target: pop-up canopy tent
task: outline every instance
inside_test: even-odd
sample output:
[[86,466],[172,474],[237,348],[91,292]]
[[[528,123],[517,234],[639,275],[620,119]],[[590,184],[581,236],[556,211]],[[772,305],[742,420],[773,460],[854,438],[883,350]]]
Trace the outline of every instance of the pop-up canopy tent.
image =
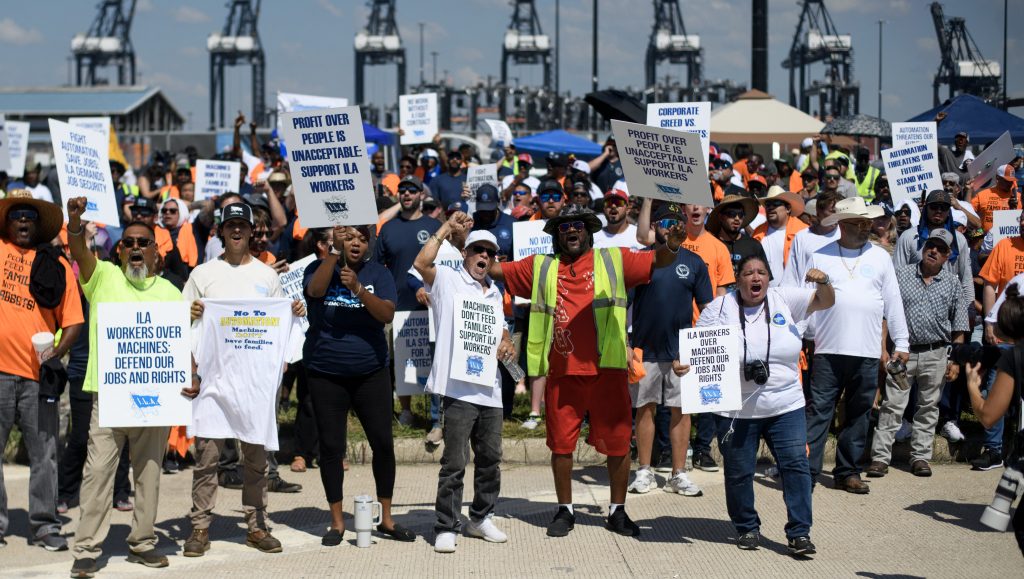
[[1008,113],[986,103],[981,99],[972,95],[962,94],[951,100],[948,100],[940,105],[911,118],[908,122],[932,122],[938,112],[945,112],[947,117],[937,125],[938,141],[942,144],[952,144],[957,133],[962,131],[968,133],[973,144],[983,144],[994,140],[1008,130],[1014,143],[1024,142],[1024,119]]
[[816,135],[823,129],[825,123],[758,90],[751,90],[739,96],[737,100],[714,111],[711,116],[711,139],[716,142],[733,143],[769,144],[775,142],[792,144],[798,143],[805,137]]
[[[519,138],[512,140],[518,152],[542,157],[553,152],[566,154],[571,153],[582,159],[590,159],[601,154],[602,150],[601,146],[587,139],[574,135],[563,130],[555,130]],[[539,165],[540,159],[534,159]]]

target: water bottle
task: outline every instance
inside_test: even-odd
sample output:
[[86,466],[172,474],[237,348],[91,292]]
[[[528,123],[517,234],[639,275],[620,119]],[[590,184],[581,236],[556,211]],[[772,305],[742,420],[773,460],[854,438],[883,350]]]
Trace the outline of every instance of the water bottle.
[[368,495],[359,495],[354,498],[354,525],[357,536],[356,546],[362,548],[368,548],[371,544],[371,534],[373,527],[381,523],[381,504]]

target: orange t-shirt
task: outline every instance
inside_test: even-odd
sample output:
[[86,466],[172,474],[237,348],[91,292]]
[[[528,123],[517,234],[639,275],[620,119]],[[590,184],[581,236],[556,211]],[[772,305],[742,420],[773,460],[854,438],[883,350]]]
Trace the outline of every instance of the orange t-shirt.
[[1015,275],[1024,272],[1024,238],[1018,237],[1004,238],[996,244],[980,272],[980,277],[997,288],[997,296],[1001,294],[1006,286]]
[[0,263],[3,269],[2,285],[0,287],[0,336],[0,372],[38,381],[40,364],[31,341],[33,335],[40,332],[55,333],[58,329],[84,323],[84,319],[77,281],[70,263],[63,260],[66,287],[60,304],[54,310],[39,307],[29,290],[30,273],[36,254],[36,249],[24,249],[0,238]]
[[803,182],[802,177],[800,173],[794,170],[789,179],[789,191],[791,192],[798,193],[803,190]]
[[[590,376],[616,371],[599,368],[596,327],[593,309],[594,284],[593,275],[594,252],[590,251],[571,264],[558,262],[558,287],[554,318],[553,342],[549,356],[549,376],[585,375]],[[518,261],[500,263],[507,290],[513,295],[528,299],[532,297],[534,259],[538,256],[533,256]],[[623,250],[622,255],[624,280],[627,288],[649,283],[652,275],[655,255],[654,251],[635,251]]]
[[737,173],[741,176],[745,189],[749,178],[749,172],[746,158],[738,159],[739,160],[734,161],[732,167],[735,173]]
[[270,252],[265,250],[256,256],[259,260],[265,264],[272,266],[277,262],[276,256]]
[[990,230],[993,224],[993,211],[1009,209],[1009,200],[1014,191],[1001,194],[993,188],[989,188],[981,191],[972,199],[972,203],[982,222],[983,229],[987,232]]

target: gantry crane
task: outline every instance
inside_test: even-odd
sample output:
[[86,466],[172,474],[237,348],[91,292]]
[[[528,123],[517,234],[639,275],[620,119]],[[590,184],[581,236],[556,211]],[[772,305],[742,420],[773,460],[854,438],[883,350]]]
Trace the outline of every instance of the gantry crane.
[[[859,84],[853,80],[853,54],[851,36],[839,34],[823,0],[802,0],[802,11],[789,53],[782,66],[790,71],[790,83],[789,100],[791,106],[797,106],[806,113],[811,113],[812,102],[816,97],[818,101],[817,113],[823,118],[829,115],[836,116],[855,114],[859,112]],[[808,82],[811,64],[822,62],[826,68],[824,79]]]
[[[397,64],[397,91],[399,95],[405,94],[406,78],[406,54],[400,37],[395,15],[395,0],[371,0],[367,3],[371,11],[367,25],[354,36],[355,59],[355,92],[356,104],[365,104],[364,80],[365,68],[372,65]],[[396,95],[394,102],[399,101]]]
[[645,85],[649,90],[653,88],[652,94],[658,94],[657,86],[657,64],[665,60],[673,64],[684,64],[687,68],[686,82],[683,91],[687,91],[701,84],[703,50],[700,45],[700,36],[687,34],[680,9],[680,0],[653,0],[654,8],[654,22],[646,53],[645,66]]
[[96,72],[98,67],[117,66],[117,85],[134,85],[136,81],[135,55],[129,34],[135,10],[136,0],[129,0],[127,11],[122,0],[105,0],[98,6],[99,13],[86,34],[76,34],[71,41],[71,48],[76,64],[76,85],[81,86],[90,86],[109,83],[106,79],[98,78]]
[[[500,85],[508,89],[508,63],[511,58],[516,65],[531,64],[543,64],[543,87],[549,91],[552,87],[552,49],[549,37],[543,34],[533,0],[512,0],[514,10],[512,18],[504,37],[502,52]],[[499,104],[500,118],[505,118],[507,110],[506,98],[501,98]]]
[[252,69],[251,81],[252,99],[252,119],[259,126],[265,126],[267,121],[267,113],[265,101],[265,58],[257,28],[260,11],[261,0],[232,0],[226,22],[220,33],[213,33],[208,37],[207,48],[210,54],[210,128],[224,127],[228,121],[225,117],[225,81],[224,66],[250,65]]
[[960,93],[968,93],[987,100],[999,98],[1002,94],[1000,78],[1001,71],[999,62],[985,60],[966,28],[964,18],[956,17],[945,19],[941,3],[936,2],[931,4],[930,8],[938,40],[941,56],[940,65],[933,82],[933,104],[938,105],[940,101],[939,93],[941,85],[948,85],[949,99]]

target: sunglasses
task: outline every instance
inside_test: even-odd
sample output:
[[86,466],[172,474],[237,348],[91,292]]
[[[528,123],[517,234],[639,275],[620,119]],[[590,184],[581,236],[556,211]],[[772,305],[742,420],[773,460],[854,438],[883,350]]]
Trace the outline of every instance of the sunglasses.
[[657,221],[656,223],[657,227],[668,229],[676,226],[681,222],[677,219],[666,218]]
[[572,231],[581,231],[585,229],[585,224],[581,221],[574,221],[572,222],[565,222],[558,225],[559,232],[564,233],[568,233]]
[[23,209],[16,209],[8,212],[7,217],[8,221],[19,221],[23,219],[30,221],[37,221],[39,218],[39,214],[37,210],[32,208],[25,208]]
[[940,253],[944,255],[950,253],[951,249],[947,246],[932,242],[925,243],[925,249],[935,249]]
[[141,249],[145,249],[154,243],[153,239],[142,237],[122,237],[121,242],[123,247],[130,249],[137,247]]
[[419,189],[413,186],[404,186],[398,188],[398,192],[401,194],[409,193],[414,194],[421,192]]
[[542,193],[538,196],[541,202],[557,202],[563,199],[563,193]]
[[801,177],[802,181],[806,183],[809,182],[813,182],[818,180],[818,178],[814,176],[809,176],[807,177]]
[[927,205],[928,210],[932,211],[941,212],[947,212],[951,210],[951,206],[944,203],[931,203]]
[[841,176],[837,175],[825,175],[824,179],[829,181],[834,180],[839,180]]
[[179,210],[175,207],[168,207],[160,210],[161,215],[162,214],[177,214]]
[[259,230],[253,232],[252,236],[254,239],[265,238],[269,238],[270,236],[270,232],[265,230]]
[[741,218],[745,217],[746,212],[741,209],[728,209],[720,212],[723,217],[730,219]]
[[484,254],[488,257],[492,258],[497,255],[497,250],[483,245],[476,244],[468,248],[473,255]]
[[907,209],[902,209],[897,211],[893,214],[896,216],[909,216],[911,213],[911,211]]
[[618,199],[611,200],[607,200],[603,203],[605,207],[623,207],[627,204],[624,200]]
[[781,207],[785,205],[785,203],[781,201],[768,201],[764,203],[765,210],[773,210],[777,208]]
[[525,190],[515,190],[514,192],[513,190],[513,195],[518,196],[527,195],[531,194],[531,191]]

